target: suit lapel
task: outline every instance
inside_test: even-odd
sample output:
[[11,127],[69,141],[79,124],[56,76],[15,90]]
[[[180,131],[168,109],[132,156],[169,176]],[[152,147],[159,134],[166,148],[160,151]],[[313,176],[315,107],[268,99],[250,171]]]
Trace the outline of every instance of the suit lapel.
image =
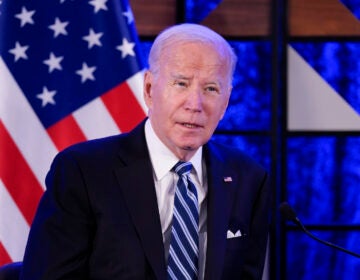
[[[127,143],[121,150],[120,157],[125,165],[115,171],[117,177],[135,227],[138,233],[146,255],[157,279],[163,280],[167,279],[166,272],[166,266],[160,220],[155,189],[153,179],[152,168],[145,140],[144,129],[144,122],[128,136]],[[204,146],[204,153],[207,169],[208,178],[207,217],[207,243],[206,262],[205,279],[220,279],[223,268],[225,255],[226,239],[230,214],[235,188],[237,178],[236,174],[227,168],[226,161],[222,156],[220,152],[208,145]],[[231,182],[223,178],[231,178]]]
[[135,227],[138,233],[146,255],[157,279],[166,279],[166,272],[164,250],[159,213],[158,208],[155,188],[153,180],[152,169],[145,140],[143,123],[135,130],[129,138],[129,145],[122,150],[120,158],[126,165],[117,169],[115,172]]
[[233,198],[236,196],[234,194],[236,182],[236,175],[226,167],[226,162],[219,153],[218,153],[210,147],[205,148],[205,157],[207,169],[208,182],[207,231],[207,245],[205,279],[220,279],[223,268],[224,262],[226,243],[226,233],[228,229],[229,220]]

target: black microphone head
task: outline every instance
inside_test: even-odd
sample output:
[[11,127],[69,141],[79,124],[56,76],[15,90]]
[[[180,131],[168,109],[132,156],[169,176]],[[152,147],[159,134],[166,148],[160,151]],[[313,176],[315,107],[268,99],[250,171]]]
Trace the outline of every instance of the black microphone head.
[[286,202],[282,202],[279,207],[279,210],[282,216],[287,220],[292,221],[296,223],[298,223],[298,219],[296,214],[295,212],[290,205]]

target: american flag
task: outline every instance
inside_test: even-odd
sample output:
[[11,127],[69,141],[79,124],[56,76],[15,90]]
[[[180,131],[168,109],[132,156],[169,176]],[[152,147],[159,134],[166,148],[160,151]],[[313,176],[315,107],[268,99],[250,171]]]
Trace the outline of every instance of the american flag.
[[44,183],[46,174],[53,158],[57,152],[74,143],[86,140],[115,134],[130,130],[145,117],[145,105],[142,99],[142,85],[144,65],[141,56],[132,13],[127,0],[1,0],[0,5],[0,265],[6,263],[22,259],[29,230],[39,200],[45,188]]

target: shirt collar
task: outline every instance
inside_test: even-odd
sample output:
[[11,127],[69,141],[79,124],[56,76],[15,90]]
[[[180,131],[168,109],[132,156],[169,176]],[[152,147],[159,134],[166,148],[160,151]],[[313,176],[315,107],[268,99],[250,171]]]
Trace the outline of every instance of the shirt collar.
[[[145,124],[145,135],[150,157],[155,174],[156,180],[161,180],[173,167],[179,160],[166,146],[158,137],[155,133],[152,127],[149,118]],[[202,169],[202,147],[200,147],[189,161],[191,162],[196,172],[197,178],[202,186],[203,182]]]

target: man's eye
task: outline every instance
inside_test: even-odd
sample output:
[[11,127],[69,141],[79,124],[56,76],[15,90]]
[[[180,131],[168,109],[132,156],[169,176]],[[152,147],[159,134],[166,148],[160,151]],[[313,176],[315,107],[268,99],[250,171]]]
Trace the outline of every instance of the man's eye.
[[218,92],[219,91],[218,88],[211,86],[210,86],[206,88],[206,91],[211,92]]
[[186,87],[187,86],[186,82],[178,81],[176,81],[175,84],[181,87]]

